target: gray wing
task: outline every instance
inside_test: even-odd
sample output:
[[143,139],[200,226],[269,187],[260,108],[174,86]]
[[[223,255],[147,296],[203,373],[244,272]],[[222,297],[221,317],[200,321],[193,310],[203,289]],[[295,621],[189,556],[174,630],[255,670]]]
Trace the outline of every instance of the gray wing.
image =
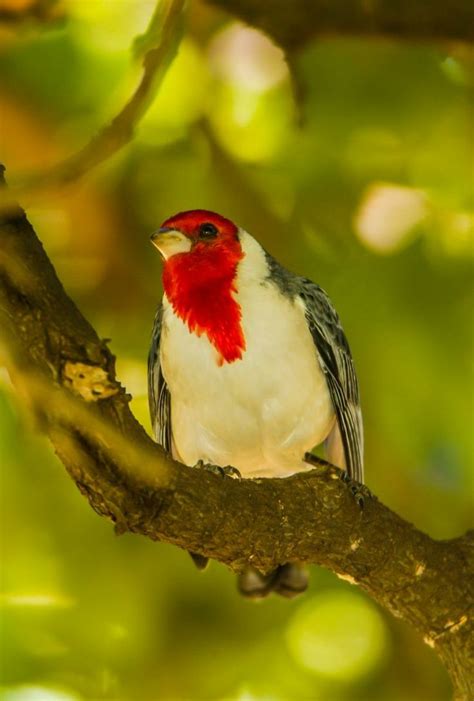
[[148,357],[148,393],[150,414],[153,432],[156,440],[168,453],[171,453],[171,409],[170,394],[161,369],[160,360],[160,341],[163,309],[161,304],[155,315],[150,349]]
[[325,292],[318,285],[301,277],[299,295],[304,302],[306,319],[317,350],[319,361],[326,378],[336,415],[337,423],[336,432],[330,440],[342,442],[345,466],[349,476],[359,482],[363,482],[363,427],[357,378],[349,346],[338,316]]

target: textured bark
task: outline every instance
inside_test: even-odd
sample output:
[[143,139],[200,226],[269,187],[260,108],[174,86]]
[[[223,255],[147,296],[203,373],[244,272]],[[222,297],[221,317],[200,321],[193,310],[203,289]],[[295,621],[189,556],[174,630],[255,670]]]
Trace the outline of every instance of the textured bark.
[[300,561],[322,565],[367,591],[380,605],[411,624],[438,653],[451,675],[458,700],[474,698],[474,650],[472,621],[474,546],[473,532],[449,541],[435,541],[382,505],[375,497],[367,497],[362,511],[340,476],[340,470],[323,462],[313,471],[284,479],[236,480],[185,467],[167,458],[130,413],[127,396],[115,377],[113,356],[64,291],[45,252],[22,211],[15,208],[0,221],[0,304],[1,324],[10,370],[20,394],[38,415],[57,452],[74,481],[98,513],[111,519],[120,533],[129,530],[218,560],[237,572],[250,563],[265,573],[288,561]]
[[323,36],[387,36],[400,40],[471,41],[474,31],[474,4],[469,0],[456,0],[449,2],[442,0],[376,0],[333,0],[329,2],[321,0],[254,0],[206,0],[210,4],[225,10],[251,25],[264,31],[286,50],[290,51],[300,47],[313,38]]

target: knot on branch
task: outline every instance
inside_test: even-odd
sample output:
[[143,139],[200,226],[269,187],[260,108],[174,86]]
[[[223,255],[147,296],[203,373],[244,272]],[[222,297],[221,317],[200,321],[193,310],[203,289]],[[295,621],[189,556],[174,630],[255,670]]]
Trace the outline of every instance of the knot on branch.
[[96,402],[108,398],[117,394],[120,389],[120,385],[116,382],[110,380],[106,371],[100,366],[78,362],[66,361],[63,367],[62,376],[62,384],[87,402]]

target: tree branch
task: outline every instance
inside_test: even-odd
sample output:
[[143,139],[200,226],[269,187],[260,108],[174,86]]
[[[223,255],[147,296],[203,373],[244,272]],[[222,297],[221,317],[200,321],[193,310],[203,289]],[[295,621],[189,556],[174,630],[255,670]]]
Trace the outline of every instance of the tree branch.
[[474,652],[472,619],[474,546],[473,532],[449,541],[435,541],[382,505],[375,497],[367,499],[362,512],[339,477],[341,471],[323,462],[314,470],[285,479],[233,480],[186,467],[168,458],[148,436],[129,411],[127,395],[115,377],[114,357],[66,294],[48,258],[23,212],[17,207],[0,220],[0,311],[7,363],[18,390],[39,417],[57,453],[82,493],[98,513],[111,519],[120,533],[129,530],[218,560],[237,572],[250,563],[265,573],[288,561],[300,561],[325,566],[342,578],[362,587],[382,606],[415,627],[440,656],[451,675],[458,699],[471,699],[474,694]]
[[399,0],[395,2],[391,0],[334,0],[327,2],[320,0],[273,0],[265,2],[258,0],[206,0],[211,4],[235,15],[245,22],[267,33],[277,43],[288,52],[298,49],[314,37],[329,36],[386,36],[402,40],[471,41],[474,29],[474,8],[470,0],[455,0],[449,4],[442,0]]
[[60,0],[32,0],[27,3],[6,3],[2,3],[0,7],[0,23],[7,25],[19,25],[22,23],[54,24],[63,21],[66,15],[66,11]]
[[[111,157],[132,140],[137,125],[146,112],[176,53],[181,39],[183,14],[185,0],[159,0],[145,34],[135,40],[133,48],[136,57],[143,56],[143,72],[139,83],[131,97],[114,118],[106,125],[79,151],[46,171],[23,176],[15,188],[15,194],[24,196],[39,187],[48,187],[54,185],[64,185],[79,178],[90,170]],[[5,190],[0,201],[1,206],[8,209],[11,204],[11,198]]]

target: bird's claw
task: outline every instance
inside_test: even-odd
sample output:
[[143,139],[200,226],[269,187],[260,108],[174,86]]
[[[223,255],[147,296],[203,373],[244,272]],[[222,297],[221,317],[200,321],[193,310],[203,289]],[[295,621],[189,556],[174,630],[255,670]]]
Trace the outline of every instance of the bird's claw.
[[366,499],[372,498],[372,494],[368,488],[365,485],[355,481],[351,477],[345,470],[340,473],[340,478],[348,488],[352,496],[355,500],[361,510],[364,508]]
[[288,563],[278,567],[272,572],[266,575],[261,574],[259,571],[252,567],[248,567],[238,576],[238,588],[241,594],[247,598],[256,599],[266,598],[272,591],[286,598],[293,598],[303,593],[308,588],[309,577],[307,569],[302,565],[298,563]]
[[316,467],[329,467],[329,474],[332,479],[340,479],[348,488],[352,496],[362,511],[364,507],[366,499],[372,498],[372,494],[368,488],[363,484],[352,479],[348,472],[332,465],[309,452],[304,454],[304,461]]
[[224,477],[229,477],[233,479],[241,479],[241,473],[235,468],[229,465],[224,467],[206,463],[202,460],[199,460],[194,467],[198,469],[202,469],[217,475]]
[[232,466],[228,465],[229,466],[221,467],[220,469],[223,475],[232,479],[242,479],[242,477],[240,471]]

